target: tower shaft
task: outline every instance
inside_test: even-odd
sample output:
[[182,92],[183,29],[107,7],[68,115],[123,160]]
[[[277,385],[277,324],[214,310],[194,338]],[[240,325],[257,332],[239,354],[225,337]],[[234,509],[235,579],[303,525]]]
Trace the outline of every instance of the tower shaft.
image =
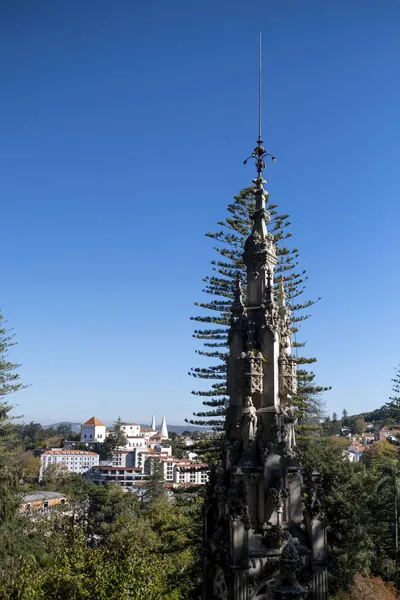
[[252,230],[244,246],[243,260],[246,267],[246,293],[243,301],[240,281],[236,282],[231,315],[227,380],[229,399],[225,424],[225,449],[221,468],[212,472],[205,514],[205,577],[204,600],[276,600],[309,598],[327,600],[327,588],[325,527],[322,519],[304,521],[300,470],[296,455],[296,412],[292,402],[297,390],[297,372],[296,359],[292,354],[290,311],[287,307],[284,280],[275,281],[277,254],[273,236],[268,230],[269,213],[266,208],[268,197],[262,173],[266,153],[260,137],[252,156],[256,159],[257,177],[253,181],[256,202]]

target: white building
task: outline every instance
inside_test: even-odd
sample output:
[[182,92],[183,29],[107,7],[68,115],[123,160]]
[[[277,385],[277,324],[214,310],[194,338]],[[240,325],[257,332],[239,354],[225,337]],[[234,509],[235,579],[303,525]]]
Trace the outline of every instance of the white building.
[[127,436],[127,442],[125,447],[124,448],[128,450],[133,449],[141,449],[139,448],[146,449],[147,447],[147,442],[145,438],[140,436]]
[[130,467],[135,467],[135,452],[127,450],[116,450],[113,452],[112,463],[113,466]]
[[41,464],[39,480],[41,480],[46,469],[51,465],[64,465],[69,472],[83,474],[91,468],[99,464],[99,455],[94,452],[82,450],[75,450],[54,449],[44,451],[41,456]]
[[141,429],[140,425],[139,425],[135,423],[126,422],[122,422],[120,425],[121,429],[127,437],[140,437],[140,429]]
[[149,474],[151,471],[151,460],[158,459],[167,459],[171,455],[169,451],[162,452],[158,452],[153,450],[149,450],[145,449],[146,450],[139,450],[135,452],[135,466],[141,468],[143,473]]
[[165,481],[180,485],[184,484],[199,485],[205,484],[208,480],[208,475],[206,471],[208,465],[184,459],[179,459],[171,456],[167,457],[161,456],[161,453],[150,453],[146,457],[143,466],[143,474],[150,474],[153,470],[152,464],[155,459],[159,459],[163,469],[163,476]]
[[147,443],[153,436],[157,434],[157,431],[151,427],[150,428],[144,427],[140,427],[140,436],[144,437]]
[[81,442],[89,443],[94,442],[98,442],[103,443],[106,438],[106,426],[99,420],[94,416],[83,424],[81,426]]
[[207,465],[188,461],[180,460],[175,466],[173,476],[173,480],[175,484],[184,485],[182,484],[200,485],[204,485],[208,480]]
[[104,485],[114,483],[121,485],[123,489],[131,491],[136,491],[137,482],[142,482],[144,479],[141,469],[129,466],[98,465],[93,467],[86,473],[86,477],[98,485]]

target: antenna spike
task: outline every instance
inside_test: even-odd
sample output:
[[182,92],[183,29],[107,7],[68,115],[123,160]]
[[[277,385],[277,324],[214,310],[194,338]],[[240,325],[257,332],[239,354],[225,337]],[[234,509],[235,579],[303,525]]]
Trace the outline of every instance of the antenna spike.
[[259,35],[259,100],[259,109],[258,114],[259,112],[258,135],[258,141],[262,141],[262,33],[260,30]]
[[259,32],[259,73],[258,106],[258,136],[257,145],[250,156],[242,162],[245,166],[249,159],[254,159],[256,164],[257,174],[257,178],[261,183],[263,170],[266,166],[265,161],[267,157],[271,158],[272,162],[275,162],[276,158],[265,149],[263,145],[262,134],[262,94],[263,90],[262,79],[262,31]]

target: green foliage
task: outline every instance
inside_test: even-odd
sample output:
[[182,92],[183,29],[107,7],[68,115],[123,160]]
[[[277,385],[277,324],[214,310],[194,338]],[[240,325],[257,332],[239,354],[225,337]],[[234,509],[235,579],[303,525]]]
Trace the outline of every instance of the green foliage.
[[110,432],[105,441],[101,446],[101,456],[100,456],[102,460],[112,460],[113,452],[116,450],[125,448],[127,443],[127,438],[125,433],[121,426],[123,425],[120,416],[114,423],[113,430]]
[[392,379],[393,385],[393,396],[389,398],[389,402],[385,406],[387,410],[388,418],[388,424],[398,427],[400,426],[400,366],[396,370],[396,376]]
[[150,502],[154,502],[164,497],[165,497],[166,492],[164,484],[164,480],[163,463],[159,459],[155,458],[151,460],[151,472],[147,479],[146,491],[145,495],[146,501]]
[[9,395],[26,387],[21,382],[17,370],[20,365],[10,362],[9,351],[16,344],[12,330],[7,328],[3,315],[0,312],[0,526],[8,521],[14,513],[17,503],[16,494],[18,487],[19,470],[18,463],[18,440],[15,434],[13,420],[10,414],[13,407],[8,400]]
[[[204,367],[191,368],[190,375],[204,385],[191,393],[201,398],[206,410],[194,414],[197,419],[188,422],[199,425],[206,425],[222,430],[227,402],[226,377],[227,340],[231,306],[233,298],[233,283],[240,277],[244,291],[246,287],[246,272],[242,257],[244,243],[251,230],[252,222],[250,217],[255,207],[254,187],[250,187],[241,191],[228,206],[228,217],[218,223],[220,231],[205,234],[215,243],[214,249],[220,256],[211,262],[213,274],[204,278],[204,294],[210,298],[195,304],[206,312],[191,318],[201,325],[194,332],[193,337],[201,342],[202,348],[197,350],[197,355],[209,359],[209,364]],[[305,345],[297,341],[297,335],[302,321],[308,318],[307,309],[315,303],[311,300],[301,300],[307,278],[306,272],[299,268],[298,259],[299,255],[298,250],[287,245],[287,241],[292,235],[288,232],[289,216],[278,212],[277,207],[268,201],[266,207],[271,216],[269,228],[275,239],[278,257],[278,264],[275,271],[277,277],[282,276],[292,314],[292,329],[294,337],[294,347],[299,348]],[[298,392],[295,402],[298,408],[300,425],[304,431],[319,429],[318,419],[321,415],[321,393],[326,389],[315,384],[315,375],[308,367],[317,359],[299,356],[298,361]]]
[[37,448],[54,447],[61,444],[62,440],[66,440],[75,441],[80,439],[80,434],[75,434],[69,425],[65,424],[60,424],[57,428],[51,427],[44,427],[39,423],[31,421],[29,424],[19,424],[14,426],[14,432],[26,450],[30,450]]
[[196,501],[169,501],[165,496],[141,506],[135,494],[124,493],[120,487],[112,485],[98,488],[94,486],[89,490],[84,502],[75,503],[75,515],[70,517],[70,506],[64,511],[54,512],[49,519],[32,519],[16,514],[13,529],[14,544],[5,551],[3,544],[0,550],[0,598],[35,600],[105,599],[124,600],[187,600],[196,598],[199,584],[201,536],[201,504]]
[[[314,470],[318,471],[321,479],[319,491],[320,495],[320,500],[325,506],[327,520],[329,524],[328,536],[329,586],[330,593],[334,593],[340,589],[345,589],[350,586],[357,572],[367,573],[371,564],[373,553],[373,543],[371,538],[368,534],[368,526],[370,515],[368,509],[368,479],[364,473],[343,457],[343,447],[334,440],[321,438],[310,441],[307,446],[306,453],[301,457],[305,471],[306,490],[312,488],[311,477]],[[306,507],[311,499],[307,495],[306,500]]]
[[366,424],[365,420],[361,417],[358,417],[355,421],[354,427],[355,431],[357,434],[361,434],[365,432],[366,430]]

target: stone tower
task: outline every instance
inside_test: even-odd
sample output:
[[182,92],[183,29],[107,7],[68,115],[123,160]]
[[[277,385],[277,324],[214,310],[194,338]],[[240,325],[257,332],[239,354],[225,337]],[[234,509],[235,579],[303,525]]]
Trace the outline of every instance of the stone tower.
[[166,419],[164,415],[162,418],[162,421],[160,429],[160,436],[163,438],[168,439],[168,431],[166,421]]
[[273,237],[266,227],[270,217],[265,207],[268,193],[264,188],[263,170],[266,153],[260,134],[257,145],[252,155],[257,165],[257,175],[254,180],[256,203],[251,234],[245,243],[243,257],[247,272],[247,287],[244,302],[240,282],[236,283],[229,335],[228,382],[229,406],[226,413],[225,432],[226,436],[222,466],[211,474],[208,497],[205,510],[205,569],[204,600],[275,600],[310,598],[317,600],[327,600],[326,530],[322,517],[315,512],[313,518],[305,519],[303,513],[301,474],[296,456],[295,426],[297,417],[291,401],[297,390],[297,364],[291,350],[291,315],[286,300],[284,280],[277,281],[273,273],[278,260]]

